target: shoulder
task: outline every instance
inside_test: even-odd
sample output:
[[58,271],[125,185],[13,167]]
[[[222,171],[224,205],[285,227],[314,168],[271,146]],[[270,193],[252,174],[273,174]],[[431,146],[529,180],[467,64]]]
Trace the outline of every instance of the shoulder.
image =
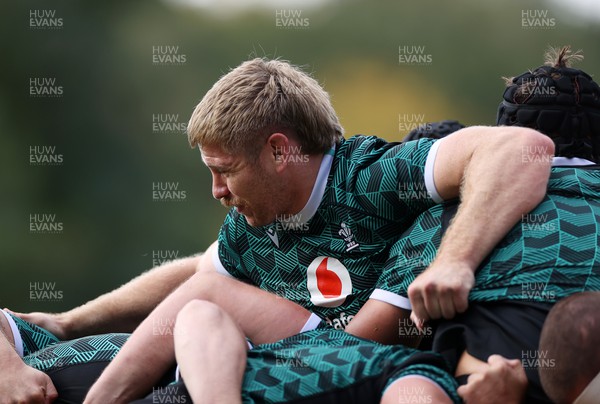
[[407,142],[389,142],[381,137],[371,136],[356,135],[348,139],[344,139],[337,145],[335,156],[338,161],[345,161],[360,165],[368,164],[381,159],[394,158],[404,158],[409,159],[419,155],[427,155],[437,139],[423,139]]

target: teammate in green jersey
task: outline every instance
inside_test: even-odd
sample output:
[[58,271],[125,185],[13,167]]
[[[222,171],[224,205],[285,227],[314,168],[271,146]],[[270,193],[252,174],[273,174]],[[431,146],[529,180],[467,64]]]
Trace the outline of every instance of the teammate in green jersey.
[[[562,48],[552,63],[510,80],[499,109],[498,124],[524,125],[542,129],[556,144],[557,156],[554,160],[546,198],[531,212],[523,215],[521,222],[515,226],[478,268],[474,285],[469,294],[469,309],[455,317],[432,309],[419,301],[418,289],[423,288],[422,280],[431,276],[426,269],[435,259],[443,235],[448,238],[448,224],[455,214],[456,204],[447,203],[432,208],[418,218],[404,237],[391,250],[398,258],[387,263],[388,268],[398,268],[398,272],[383,271],[390,276],[380,279],[389,289],[396,283],[398,298],[406,319],[413,309],[413,319],[439,319],[434,336],[433,349],[448,356],[458,376],[486,373],[485,363],[490,355],[498,354],[505,358],[517,359],[524,369],[529,382],[526,398],[527,402],[549,402],[540,385],[538,374],[541,361],[538,346],[539,335],[546,315],[555,302],[574,293],[587,290],[600,290],[600,252],[597,229],[600,225],[600,169],[597,165],[600,148],[600,87],[584,72],[568,67],[570,49]],[[474,377],[460,391],[468,401],[483,395]],[[491,390],[486,400],[503,400],[498,391]],[[521,366],[509,366],[512,373],[522,372]],[[443,278],[436,285],[444,287]],[[513,393],[518,396],[519,390],[514,388]],[[529,160],[528,152],[522,155]]]

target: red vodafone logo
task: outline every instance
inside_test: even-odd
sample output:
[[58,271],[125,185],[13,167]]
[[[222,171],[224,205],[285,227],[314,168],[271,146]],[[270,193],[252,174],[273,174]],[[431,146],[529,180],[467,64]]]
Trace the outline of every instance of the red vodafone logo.
[[345,266],[338,260],[334,258],[321,256],[314,259],[307,269],[307,288],[311,296],[311,302],[315,305],[325,307],[338,307],[343,303],[348,295],[352,293],[352,284],[349,272]]

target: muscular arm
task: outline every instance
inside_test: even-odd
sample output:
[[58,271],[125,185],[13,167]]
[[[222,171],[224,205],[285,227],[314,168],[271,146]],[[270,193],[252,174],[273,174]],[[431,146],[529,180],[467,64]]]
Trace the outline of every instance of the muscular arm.
[[530,129],[513,127],[469,127],[461,130],[443,140],[439,149],[434,168],[434,181],[439,194],[444,200],[460,196],[461,202],[458,212],[443,239],[435,261],[409,286],[408,293],[416,321],[440,318],[452,318],[456,313],[466,311],[468,294],[474,283],[474,271],[494,247],[523,216],[532,209],[544,198],[554,149],[553,143],[548,137]]
[[41,313],[14,313],[25,320],[36,324],[50,331],[62,339],[72,339],[87,335],[114,332],[132,332],[165,297],[192,275],[195,271],[201,256],[197,255],[168,262],[141,275],[115,290],[105,294],[83,305],[66,312],[57,314]]

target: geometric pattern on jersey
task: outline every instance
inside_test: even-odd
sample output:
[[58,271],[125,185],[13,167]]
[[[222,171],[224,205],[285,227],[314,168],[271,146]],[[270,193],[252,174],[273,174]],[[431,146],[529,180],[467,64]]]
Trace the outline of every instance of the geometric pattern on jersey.
[[96,362],[109,361],[113,359],[131,334],[119,333],[107,334],[88,336],[72,340],[56,343],[22,358],[26,364],[35,368],[41,371],[48,372],[69,366],[87,363]]
[[23,355],[26,356],[45,347],[59,342],[60,340],[50,332],[43,328],[22,319],[12,314],[8,313],[16,324],[23,342]]
[[359,338],[340,330],[311,330],[271,344],[260,345],[248,351],[248,360],[242,388],[243,402],[291,402],[312,397],[317,398],[326,394],[344,391],[365,391],[365,385],[372,384],[370,391],[371,396],[361,402],[379,402],[384,390],[394,381],[406,375],[420,375],[428,378],[437,383],[455,403],[461,402],[456,393],[456,383],[453,377],[448,373],[445,360],[437,354],[424,352],[398,345],[382,345],[375,342]]
[[[519,300],[534,302],[554,302],[579,291],[600,291],[600,168],[595,167],[552,167],[547,195],[539,205],[522,219],[495,248],[477,270],[475,284],[469,295],[469,301]],[[386,266],[399,269],[393,274],[386,272],[387,277],[381,279],[387,288],[395,288],[395,292],[407,298],[407,288],[435,257],[442,236],[444,216],[448,204],[434,207],[420,216],[392,249],[392,254],[399,256],[394,260],[390,260]]]
[[[223,267],[234,277],[297,303],[337,328],[343,328],[345,319],[350,320],[371,295],[387,261],[390,248],[417,215],[434,205],[426,189],[424,175],[426,160],[434,140],[428,139],[405,143],[391,143],[375,137],[356,136],[337,145],[322,199],[314,215],[300,228],[283,228],[277,223],[261,227],[252,227],[234,207],[227,215],[218,238],[218,254]],[[351,282],[351,292],[339,305],[326,307],[312,303],[308,282],[307,271],[311,264],[322,269],[321,274],[331,275],[333,271],[330,267],[338,262],[348,271]],[[269,236],[268,231],[277,231],[278,247]],[[324,263],[316,257],[335,258]],[[321,280],[327,277],[317,278],[316,285],[322,285]],[[348,250],[349,242],[359,244]]]

